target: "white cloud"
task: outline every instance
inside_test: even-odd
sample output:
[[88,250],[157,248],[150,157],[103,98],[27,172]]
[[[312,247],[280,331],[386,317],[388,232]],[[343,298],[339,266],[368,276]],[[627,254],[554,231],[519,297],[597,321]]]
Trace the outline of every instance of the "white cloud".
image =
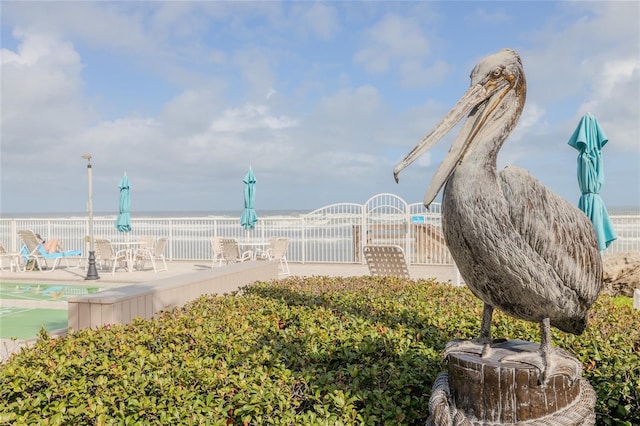
[[542,106],[532,102],[528,102],[525,107],[518,123],[516,127],[503,146],[499,154],[498,167],[499,170],[507,165],[516,164],[531,155],[539,155],[540,147],[545,142],[542,135],[548,131],[548,124],[543,120],[546,114],[546,112]]
[[598,80],[600,84],[596,85],[594,92],[590,95],[590,99],[579,106],[578,110],[581,115],[587,112],[594,113],[610,139],[616,146],[639,154],[640,127],[638,123],[640,110],[639,103],[636,96],[619,96],[624,93],[635,93],[640,96],[640,59],[627,58],[629,59],[612,60],[605,68],[601,70],[602,74]]
[[413,17],[406,17],[393,14],[387,14],[378,22],[364,32],[365,46],[356,52],[354,59],[356,63],[361,64],[370,73],[378,76],[393,73],[402,88],[417,88],[432,87],[440,84],[452,69],[444,60],[436,60],[431,63],[427,60],[431,53],[431,43],[424,30],[424,26]]
[[270,87],[265,96],[265,97],[267,100],[276,95],[277,93],[277,91],[275,89],[271,88]]
[[417,88],[432,87],[442,83],[451,71],[451,66],[445,62],[440,60],[433,63],[430,67],[426,67],[419,61],[407,60],[399,66],[401,75],[401,79],[400,83],[403,88]]
[[182,92],[165,104],[159,120],[162,122],[166,133],[171,136],[177,136],[194,132],[206,131],[210,126],[213,118],[221,109],[223,104],[221,91],[214,87],[197,88],[189,89]]
[[[526,110],[531,104],[545,105],[545,126],[534,126],[527,132],[522,132],[520,146],[534,147],[539,153],[531,156],[521,155],[520,164],[530,169],[549,186],[569,200],[575,199],[575,152],[566,145],[581,116],[588,112],[595,115],[610,141],[606,149],[605,161],[627,158],[613,167],[607,167],[604,195],[608,204],[623,205],[638,203],[640,175],[640,149],[638,151],[640,106],[637,95],[640,91],[640,73],[638,69],[640,46],[640,26],[637,19],[640,6],[637,2],[565,2],[557,4],[557,12],[529,36],[530,48],[520,50],[527,75],[528,89]],[[617,182],[635,182],[635,189],[623,192],[612,187]]]
[[477,8],[473,13],[474,19],[483,23],[488,24],[502,24],[510,20],[510,16],[503,10],[498,9],[489,11],[485,8]]
[[56,34],[65,34],[77,37],[90,43],[131,52],[137,52],[143,49],[151,52],[157,44],[146,35],[144,30],[142,11],[134,4],[126,2],[109,3],[103,2],[40,2],[36,8],[28,2],[16,2],[12,3],[3,3],[3,14],[14,20],[29,23],[22,26],[28,30]]
[[540,128],[543,124],[541,122],[546,113],[543,107],[533,102],[528,102],[524,109],[517,125],[509,139],[515,142],[522,140],[523,136],[528,133],[531,129]]
[[274,116],[270,114],[267,105],[248,104],[240,108],[226,109],[219,118],[214,119],[210,129],[216,132],[225,132],[240,133],[257,129],[283,129],[296,126],[297,122],[293,119],[286,116]]
[[640,71],[640,59],[636,58],[627,58],[625,59],[619,59],[608,63],[602,73],[603,82],[599,91],[601,96],[609,96],[615,92],[616,86],[617,84],[634,79],[638,80],[638,74]]
[[302,10],[302,24],[313,32],[319,39],[328,40],[334,37],[340,29],[340,25],[336,10],[330,3],[322,3],[316,2],[311,5],[311,7],[304,7]]
[[92,115],[83,96],[84,85],[81,76],[83,65],[78,54],[71,43],[61,41],[54,36],[26,31],[18,31],[13,34],[20,41],[16,50],[2,49],[2,145],[12,153],[27,144],[46,151],[71,136],[91,119]]
[[429,42],[419,25],[415,20],[392,14],[389,14],[365,32],[367,45],[357,52],[355,56],[356,62],[362,64],[371,74],[384,74],[391,68],[393,61],[414,60],[426,58],[430,51]]
[[277,78],[274,68],[281,53],[262,48],[250,47],[236,51],[233,61],[244,78],[247,86],[248,97],[256,96],[275,86]]

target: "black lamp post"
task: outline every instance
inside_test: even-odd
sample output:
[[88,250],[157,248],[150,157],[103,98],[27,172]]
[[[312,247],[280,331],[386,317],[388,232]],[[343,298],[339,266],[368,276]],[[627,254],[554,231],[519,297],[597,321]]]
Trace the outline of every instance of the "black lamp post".
[[94,243],[93,224],[93,211],[92,200],[93,196],[92,187],[92,175],[91,154],[85,154],[81,156],[88,161],[87,167],[88,183],[88,204],[89,226],[89,234],[90,246],[88,260],[87,274],[84,280],[96,280],[100,278],[98,274],[95,259]]

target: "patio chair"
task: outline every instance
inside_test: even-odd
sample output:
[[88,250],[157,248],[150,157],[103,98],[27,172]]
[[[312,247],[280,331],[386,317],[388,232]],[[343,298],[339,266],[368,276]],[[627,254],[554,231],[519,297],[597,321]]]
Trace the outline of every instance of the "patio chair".
[[220,243],[222,250],[222,257],[223,261],[227,264],[241,262],[252,259],[252,252],[250,251],[241,252],[239,245],[237,240],[229,238],[220,238]]
[[115,270],[119,267],[123,267],[128,270],[128,265],[129,259],[127,249],[115,250],[110,240],[102,238],[94,238],[94,245],[96,265],[98,267],[111,269],[112,275],[115,274]]
[[404,278],[411,278],[408,268],[403,249],[399,246],[391,245],[368,245],[363,248],[364,255],[366,259],[369,270],[372,276],[392,276]]
[[222,266],[222,262],[225,260],[223,255],[223,251],[220,237],[212,237],[210,240],[212,252],[213,253],[211,269],[213,269],[216,265],[216,261],[218,264],[218,266]]
[[136,241],[140,243],[137,247],[137,249],[146,249],[153,250],[156,244],[156,239],[154,235],[142,235],[138,237],[137,236]]
[[4,270],[4,259],[9,259],[9,272],[17,271],[23,271],[20,264],[20,259],[21,257],[19,252],[13,253],[7,251],[1,241],[0,244],[0,270]]
[[[168,269],[163,252],[168,242],[168,237],[160,237],[153,247],[139,248],[136,250],[135,261],[138,270],[144,270],[144,265],[147,260],[151,262],[154,272],[163,271],[167,271]],[[156,260],[161,260],[163,265],[163,269],[158,270],[156,264]]]
[[[41,243],[40,240],[32,230],[19,230],[18,234],[23,243],[23,247],[20,253],[25,263],[25,271],[28,264],[32,260],[32,266],[30,270],[36,268],[41,271],[45,271],[49,272],[54,271],[59,264],[61,260],[65,261],[67,267],[69,267],[68,258],[75,258],[79,259],[82,255],[82,251],[73,250],[51,253],[47,253]],[[50,270],[46,260],[53,260],[53,265]]]
[[289,244],[289,238],[278,237],[276,238],[271,238],[269,245],[263,256],[266,260],[278,260],[280,264],[279,267],[279,275],[290,275],[290,271],[286,257],[287,252]]

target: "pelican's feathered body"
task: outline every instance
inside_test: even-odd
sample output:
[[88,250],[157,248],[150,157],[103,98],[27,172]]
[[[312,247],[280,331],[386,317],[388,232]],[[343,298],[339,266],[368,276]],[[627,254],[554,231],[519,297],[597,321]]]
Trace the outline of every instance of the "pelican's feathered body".
[[442,207],[444,236],[449,249],[466,283],[472,292],[486,304],[480,340],[489,341],[491,316],[494,307],[518,318],[542,323],[542,345],[550,348],[549,324],[567,332],[579,334],[585,329],[587,311],[598,296],[601,287],[602,265],[592,224],[580,210],[554,193],[523,169],[513,166],[497,171],[496,161],[498,152],[520,117],[526,97],[526,82],[520,58],[514,51],[505,49],[482,60],[472,71],[470,89],[444,119],[398,165],[394,171],[395,176],[444,135],[467,114],[467,118],[445,161],[439,167],[428,189],[424,200],[427,208],[444,184]]
[[[473,173],[490,173],[461,165],[447,183],[443,197],[443,229],[447,243],[464,279],[473,293],[486,303],[521,319],[539,322],[548,317],[552,325],[566,332],[581,334],[586,326],[586,313],[600,291],[601,273],[600,257],[590,223],[583,213],[550,191],[526,171],[517,167],[508,167],[491,179]],[[480,185],[471,187],[468,174],[473,174]]]

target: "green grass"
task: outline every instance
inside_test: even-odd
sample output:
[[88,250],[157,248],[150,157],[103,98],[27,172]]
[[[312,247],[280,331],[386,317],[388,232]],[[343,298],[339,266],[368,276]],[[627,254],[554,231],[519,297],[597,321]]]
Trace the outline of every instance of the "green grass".
[[625,307],[632,308],[633,304],[633,299],[629,297],[623,296],[617,296],[611,298],[611,302],[616,306],[621,307]]

